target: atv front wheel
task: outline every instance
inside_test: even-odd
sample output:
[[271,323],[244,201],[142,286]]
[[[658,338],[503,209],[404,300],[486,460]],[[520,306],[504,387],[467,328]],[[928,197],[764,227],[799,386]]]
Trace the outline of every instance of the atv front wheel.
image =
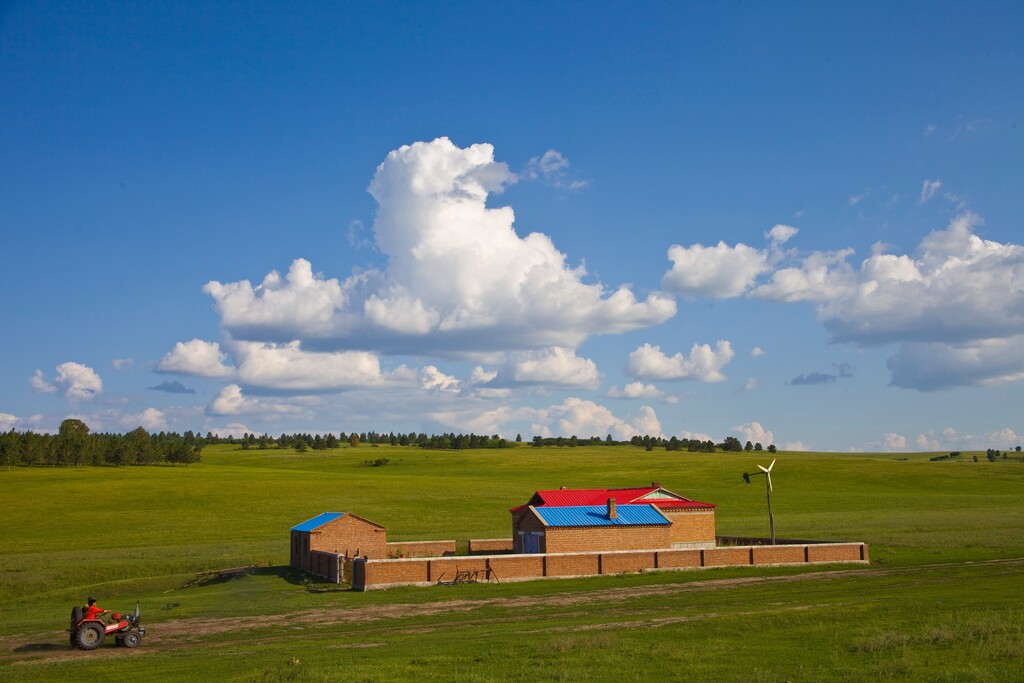
[[102,644],[105,634],[105,628],[100,624],[90,623],[82,626],[77,633],[76,643],[79,648],[83,650],[92,650],[98,647]]
[[138,646],[141,642],[141,635],[136,632],[129,632],[123,636],[122,641],[124,646],[128,648],[134,648]]

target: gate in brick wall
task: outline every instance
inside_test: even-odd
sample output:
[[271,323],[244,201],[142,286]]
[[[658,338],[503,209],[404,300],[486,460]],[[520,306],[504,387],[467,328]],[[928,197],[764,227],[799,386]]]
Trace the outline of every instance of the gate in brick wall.
[[345,571],[346,557],[337,554],[313,550],[310,554],[310,564],[309,573],[335,583],[343,583],[345,576]]

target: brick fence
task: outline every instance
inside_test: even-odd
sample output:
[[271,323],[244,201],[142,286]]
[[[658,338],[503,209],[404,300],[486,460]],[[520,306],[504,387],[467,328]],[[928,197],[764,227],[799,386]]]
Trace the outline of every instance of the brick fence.
[[405,585],[428,585],[452,581],[459,577],[480,581],[510,582],[547,578],[558,578],[730,566],[767,566],[824,563],[869,563],[868,546],[863,543],[802,542],[798,544],[729,546],[706,549],[658,550],[541,554],[517,554],[377,560],[358,558],[352,562],[352,585],[354,590],[362,591]]
[[456,540],[451,540],[439,541],[399,542],[387,542],[386,550],[388,558],[411,558],[438,557],[456,555]]
[[468,551],[470,555],[511,553],[513,549],[513,542],[511,538],[500,538],[498,539],[470,539],[468,542]]

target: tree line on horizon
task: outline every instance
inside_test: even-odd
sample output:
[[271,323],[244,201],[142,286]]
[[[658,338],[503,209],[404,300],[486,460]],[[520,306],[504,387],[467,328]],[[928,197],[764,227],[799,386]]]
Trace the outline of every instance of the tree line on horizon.
[[124,434],[110,433],[90,433],[89,427],[79,419],[70,418],[62,421],[57,434],[37,433],[32,431],[18,432],[13,429],[5,433],[0,432],[0,466],[87,466],[170,465],[186,465],[199,462],[206,440],[190,431],[180,434],[170,432],[149,433],[142,426]]
[[[167,432],[150,433],[141,426],[127,433],[91,433],[89,428],[81,419],[69,418],[62,422],[57,434],[12,430],[0,433],[0,466],[85,466],[187,465],[201,461],[201,452],[205,446],[222,444],[237,445],[242,449],[293,449],[297,452],[332,450],[346,444],[355,448],[361,444],[403,446],[440,450],[489,449],[511,448],[524,441],[520,433],[511,441],[496,434],[488,435],[446,433],[429,435],[415,432],[403,433],[368,431],[336,434],[282,433],[278,438],[246,432],[238,438],[233,435],[223,437],[208,430],[205,436],[190,430],[182,434]],[[530,445],[534,447],[628,446],[641,447],[648,451],[663,447],[667,451],[714,452],[762,451],[762,444],[748,441],[744,446],[736,437],[727,437],[721,444],[709,440],[668,438],[647,435],[635,436],[628,440],[615,440],[610,433],[605,438],[551,437],[534,436]],[[767,452],[776,453],[775,445],[768,445]]]

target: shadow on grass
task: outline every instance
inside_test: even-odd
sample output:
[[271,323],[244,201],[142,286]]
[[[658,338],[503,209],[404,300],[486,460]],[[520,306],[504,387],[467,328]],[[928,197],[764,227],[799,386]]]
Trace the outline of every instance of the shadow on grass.
[[62,651],[68,651],[72,649],[67,644],[45,643],[27,643],[13,649],[14,652],[19,653],[47,652]]

